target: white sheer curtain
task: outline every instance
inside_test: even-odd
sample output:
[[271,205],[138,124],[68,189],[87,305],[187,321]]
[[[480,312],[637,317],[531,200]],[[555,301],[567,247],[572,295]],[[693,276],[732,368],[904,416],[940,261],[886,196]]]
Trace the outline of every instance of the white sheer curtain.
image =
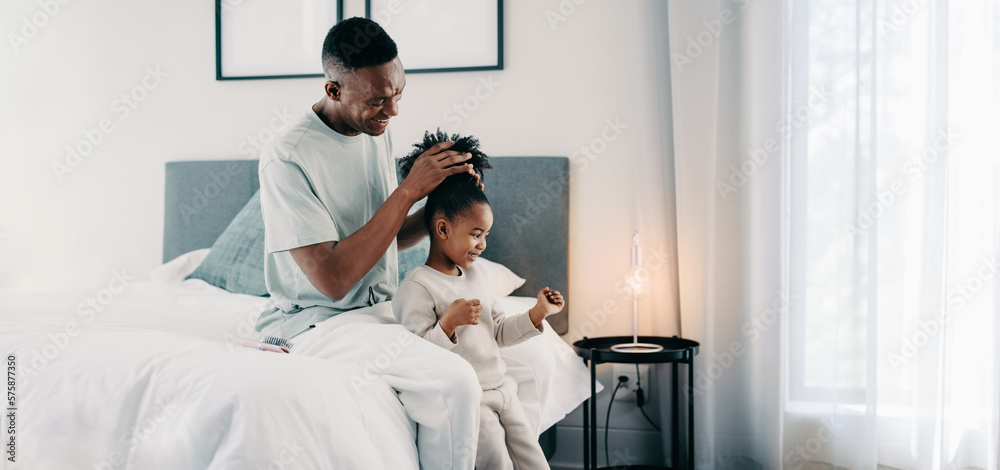
[[922,469],[997,468],[1000,434],[1000,301],[997,297],[1000,220],[1000,5],[994,1],[876,0],[848,2],[840,0],[678,0],[669,2],[670,50],[682,335],[703,342],[695,373],[698,468],[777,468]]

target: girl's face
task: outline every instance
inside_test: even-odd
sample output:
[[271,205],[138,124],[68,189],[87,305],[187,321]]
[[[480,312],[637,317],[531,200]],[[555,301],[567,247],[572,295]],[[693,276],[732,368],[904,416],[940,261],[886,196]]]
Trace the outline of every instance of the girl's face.
[[482,203],[473,206],[467,213],[452,220],[441,217],[435,220],[433,237],[438,251],[453,264],[466,270],[475,262],[486,247],[486,238],[491,228],[493,221],[493,216],[491,208],[488,204]]

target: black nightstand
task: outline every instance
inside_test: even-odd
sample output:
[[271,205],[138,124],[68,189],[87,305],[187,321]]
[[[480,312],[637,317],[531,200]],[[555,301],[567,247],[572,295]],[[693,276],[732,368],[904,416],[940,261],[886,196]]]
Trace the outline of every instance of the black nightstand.
[[[672,456],[671,463],[673,470],[694,469],[694,439],[693,358],[697,355],[700,346],[697,342],[677,337],[640,336],[638,341],[662,346],[663,350],[655,352],[626,352],[612,351],[612,345],[632,342],[633,336],[585,338],[574,343],[574,348],[589,366],[591,375],[591,397],[584,405],[584,470],[597,469],[596,366],[602,363],[650,364],[665,363],[673,363],[672,418]],[[687,421],[688,450],[684,463],[680,466],[680,452],[679,435],[680,431],[678,369],[679,362],[687,365],[688,379],[687,402],[688,406]],[[655,469],[664,467],[646,466],[629,466],[630,469]]]

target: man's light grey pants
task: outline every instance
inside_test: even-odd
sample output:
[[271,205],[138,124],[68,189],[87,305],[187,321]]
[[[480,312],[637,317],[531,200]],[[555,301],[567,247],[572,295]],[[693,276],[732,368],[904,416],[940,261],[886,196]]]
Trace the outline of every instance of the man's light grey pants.
[[[420,468],[430,470],[472,470],[475,460],[475,445],[479,423],[479,405],[482,394],[475,371],[463,358],[412,334],[401,325],[386,323],[386,312],[371,312],[380,306],[389,307],[385,301],[373,307],[340,314],[293,338],[291,353],[350,364],[374,364],[351,381],[361,387],[368,381],[383,380],[395,390],[408,416],[417,423],[417,450]],[[395,449],[385,449],[385,457],[390,457]]]

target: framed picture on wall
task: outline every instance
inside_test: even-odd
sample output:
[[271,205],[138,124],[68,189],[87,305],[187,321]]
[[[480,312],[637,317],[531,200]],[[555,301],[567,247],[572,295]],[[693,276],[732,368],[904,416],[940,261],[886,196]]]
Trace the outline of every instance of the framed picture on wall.
[[399,50],[399,56],[407,73],[450,72],[503,69],[503,0],[366,0],[365,8],[366,16],[380,24],[396,42]]
[[216,80],[231,80],[316,77],[323,77],[321,61],[322,44],[330,27],[343,18],[343,0],[216,0]]

